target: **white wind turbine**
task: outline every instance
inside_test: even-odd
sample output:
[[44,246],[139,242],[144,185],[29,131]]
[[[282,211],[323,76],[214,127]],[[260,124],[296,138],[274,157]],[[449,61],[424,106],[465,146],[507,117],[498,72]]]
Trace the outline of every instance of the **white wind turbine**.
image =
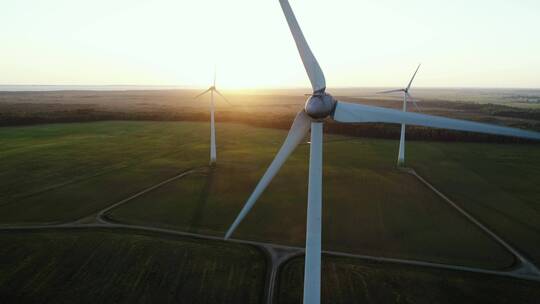
[[305,258],[304,291],[304,303],[315,304],[320,303],[321,248],[322,184],[322,157],[323,123],[328,118],[344,123],[362,123],[371,122],[416,125],[519,137],[540,140],[540,133],[486,124],[446,118],[358,104],[338,101],[326,92],[325,77],[316,59],[310,49],[303,35],[292,10],[287,0],[279,0],[313,89],[313,93],[307,100],[304,108],[298,113],[282,146],[234,222],[225,235],[225,239],[229,238],[277,173],[288,157],[303,140],[311,128],[311,138],[309,170],[307,218]]
[[215,118],[214,120],[215,113],[214,96],[214,92],[223,98],[230,105],[232,105],[227,99],[224,95],[219,92],[216,87],[216,71],[214,74],[214,81],[212,86],[206,90],[195,97],[196,99],[209,92],[210,92],[210,115],[211,135],[210,158],[210,166],[214,166],[216,162],[216,149],[215,128]]
[[[390,93],[403,92],[403,104],[402,108],[403,112],[407,112],[407,102],[412,101],[417,110],[420,111],[416,103],[416,102],[410,94],[409,91],[411,87],[413,81],[420,67],[420,63],[417,68],[409,82],[406,88],[379,92],[381,94],[386,94]],[[405,162],[405,133],[406,125],[401,123],[401,130],[399,147],[398,158],[398,166],[403,166]]]

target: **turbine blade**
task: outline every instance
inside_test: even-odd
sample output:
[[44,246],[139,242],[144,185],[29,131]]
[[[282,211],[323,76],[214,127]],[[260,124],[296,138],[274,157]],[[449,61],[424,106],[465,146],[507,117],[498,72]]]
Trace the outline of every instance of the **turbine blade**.
[[409,90],[416,75],[421,65],[422,64],[419,64],[409,83],[406,89],[407,92]]
[[194,97],[194,99],[196,99],[205,94],[211,91],[211,88],[208,89]]
[[214,88],[216,85],[217,71],[216,64],[214,67],[214,79],[213,84]]
[[412,101],[414,106],[418,112],[422,112],[417,103],[414,99]]
[[220,96],[231,106],[233,106],[233,105],[221,92],[216,89],[213,90]]
[[301,58],[311,83],[314,92],[322,91],[326,88],[325,77],[303,34],[288,0],[280,0],[281,6],[287,21]]
[[298,113],[284,142],[281,148],[252,193],[239,214],[225,235],[225,239],[229,238],[247,214],[275,176],[290,155],[301,142],[304,139],[310,128],[311,123],[311,119],[303,110]]
[[492,134],[497,135],[510,136],[540,140],[540,133],[531,131],[482,123],[473,122],[430,115],[406,112],[385,108],[364,105],[344,102],[339,101],[336,106],[333,117],[337,122],[351,123],[374,122],[404,124],[456,130]]
[[405,93],[407,94],[407,100],[408,102],[412,102],[418,112],[422,112],[418,106],[417,103],[416,99],[410,94],[409,93]]
[[399,92],[403,92],[406,90],[402,89],[392,89],[394,90],[382,91],[376,93],[379,94],[385,94]]

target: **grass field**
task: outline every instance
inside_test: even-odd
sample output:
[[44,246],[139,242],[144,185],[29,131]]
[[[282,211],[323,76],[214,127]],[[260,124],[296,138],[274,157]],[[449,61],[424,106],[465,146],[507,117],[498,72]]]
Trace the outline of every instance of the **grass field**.
[[518,248],[540,265],[540,206],[540,145],[526,145],[466,144],[414,143],[409,148],[410,163],[415,169],[449,197],[509,242]]
[[[395,169],[394,164],[395,141],[353,139],[337,136],[327,136],[325,147],[324,247],[328,249],[367,254],[494,268],[505,268],[513,263],[512,257],[461,216],[445,204],[411,176]],[[279,146],[285,131],[252,128],[236,125],[218,125],[218,168],[203,174],[192,175],[140,197],[112,211],[109,215],[113,220],[130,223],[165,227],[217,235],[223,235],[254,187]],[[303,246],[304,241],[308,145],[302,145],[291,157],[237,232],[234,237]]]
[[199,132],[205,129],[199,124],[109,122],[95,123],[61,124],[32,127],[0,128],[0,181],[0,223],[65,222],[89,215],[144,188],[175,175],[186,169],[206,164],[208,144],[204,135],[192,132],[196,125]]
[[[540,283],[500,277],[411,266],[363,261],[323,256],[322,275],[322,303],[344,304],[363,303],[391,304],[398,303],[433,304],[501,304],[505,303],[522,304],[535,304],[540,296]],[[276,293],[276,302],[280,304],[302,303],[303,274],[304,262],[303,258],[295,258],[286,263],[280,271]]]
[[266,268],[264,254],[253,248],[229,243],[205,240],[169,238],[126,231],[99,231],[76,230],[64,231],[0,233],[0,303],[262,303]]
[[[282,142],[286,131],[257,128],[236,124],[217,124],[218,167],[208,169],[208,123],[101,122],[26,127],[0,128],[0,225],[69,222],[91,215],[120,200],[191,168],[206,167],[202,171],[187,176],[139,197],[111,211],[107,216],[116,221],[218,235],[222,235],[232,222]],[[243,274],[241,257],[252,259],[253,275],[263,275],[264,257],[248,248],[207,241],[166,239],[132,233],[78,230],[74,232],[1,233],[0,256],[0,302],[12,302],[15,296],[29,302],[41,298],[52,301],[69,300],[81,294],[100,299],[113,294],[112,301],[130,301],[126,294],[140,283],[140,301],[202,294],[195,288],[209,284],[216,292],[200,296],[223,303],[259,302],[262,283],[253,278],[253,293],[207,281],[215,277],[222,280],[225,273]],[[514,258],[410,175],[395,169],[397,141],[365,139],[328,135],[325,139],[323,242],[326,249],[365,254],[498,269],[510,266]],[[539,208],[540,145],[511,145],[410,142],[407,147],[408,163],[437,187],[525,253],[539,261],[540,223]],[[349,260],[327,258],[326,269],[331,268],[323,293],[344,303],[359,299],[382,303],[456,303],[506,303],[507,291],[516,295],[514,303],[526,303],[526,296],[539,288],[533,283],[451,272],[426,271],[413,267],[370,265]],[[233,237],[304,246],[308,145],[304,144],[296,150]],[[298,302],[301,291],[301,259],[295,259],[282,268],[278,303]],[[186,273],[195,280],[184,289],[179,287]],[[174,256],[188,257],[189,265],[183,263]],[[98,283],[108,288],[96,293]],[[179,280],[170,280],[173,269]],[[231,257],[224,258],[221,253],[228,250]]]
[[[0,129],[0,141],[4,148],[1,153],[2,202],[0,206],[0,223],[69,222],[94,213],[117,201],[190,168],[206,165],[208,160],[208,123],[102,122]],[[499,246],[409,175],[394,168],[397,141],[357,139],[327,135],[325,145],[324,192],[324,247],[328,249],[375,255],[493,268],[505,268],[513,263],[512,257]],[[283,140],[286,131],[250,127],[236,124],[218,124],[218,167],[212,170],[188,176],[140,197],[112,211],[109,215],[113,220],[222,235],[235,217]],[[308,144],[303,144],[295,152],[236,233],[236,237],[304,246]],[[533,207],[539,191],[533,184],[540,176],[539,172],[523,167],[524,161],[512,161],[514,167],[504,168],[511,185],[519,184],[521,172],[527,172],[529,183],[519,187],[502,187],[486,181],[484,188],[477,188],[470,169],[462,167],[453,171],[461,183],[467,184],[469,193],[478,193],[478,197],[503,191],[517,201],[525,197]],[[434,171],[435,163],[452,159],[455,164],[461,160],[458,151],[470,151],[476,144],[439,144],[439,150],[433,148],[438,144],[414,142],[408,146],[412,165],[422,173],[447,172],[445,167]],[[535,145],[482,145],[498,153],[510,150],[529,158],[540,148]],[[538,233],[514,238],[521,242],[538,240]],[[460,191],[452,189],[441,188],[450,196]],[[441,151],[445,146],[452,155],[448,159]],[[516,220],[525,221],[530,214],[524,214]],[[506,222],[509,231],[515,229],[512,222]],[[489,176],[493,171],[476,170]],[[489,166],[490,158],[483,158],[483,163]],[[524,253],[535,250],[531,244]],[[478,156],[472,163],[482,163]]]

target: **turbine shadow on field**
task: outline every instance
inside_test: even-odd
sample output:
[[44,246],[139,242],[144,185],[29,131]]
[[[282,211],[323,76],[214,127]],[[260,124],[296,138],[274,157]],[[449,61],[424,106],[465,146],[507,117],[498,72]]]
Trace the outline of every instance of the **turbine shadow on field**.
[[201,223],[212,188],[214,183],[215,177],[215,167],[210,167],[207,172],[206,180],[203,188],[199,197],[196,209],[194,210],[192,218],[189,225],[189,232],[196,232],[198,227],[200,227]]

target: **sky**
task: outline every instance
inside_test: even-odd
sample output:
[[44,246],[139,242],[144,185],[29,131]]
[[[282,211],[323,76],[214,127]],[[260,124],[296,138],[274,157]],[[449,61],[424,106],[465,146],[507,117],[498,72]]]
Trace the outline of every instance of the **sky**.
[[[215,65],[218,73],[218,86],[231,89],[285,87],[308,87],[309,83],[279,4],[278,0],[92,0],[8,0],[0,2],[0,85],[172,85],[204,87],[211,83]],[[500,87],[540,88],[540,1],[536,0],[317,0],[290,0],[305,35],[326,76],[328,87],[387,87],[404,86],[418,63],[423,63],[414,85],[421,87]]]

